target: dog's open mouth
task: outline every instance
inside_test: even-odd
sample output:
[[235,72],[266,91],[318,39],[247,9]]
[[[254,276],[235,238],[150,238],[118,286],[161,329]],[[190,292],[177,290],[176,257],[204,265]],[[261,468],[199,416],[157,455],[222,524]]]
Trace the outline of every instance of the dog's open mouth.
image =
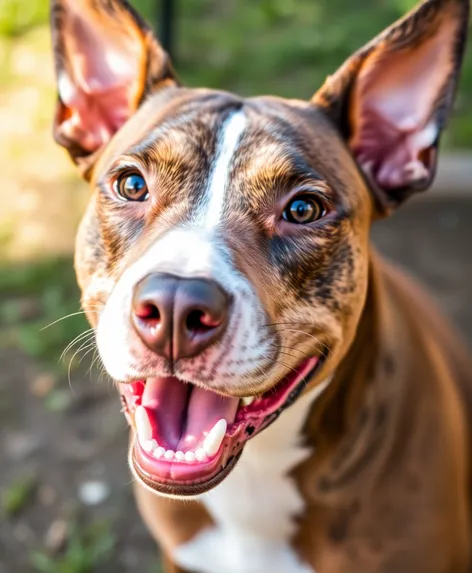
[[319,365],[321,359],[311,357],[262,396],[241,399],[221,395],[175,378],[153,378],[128,384],[121,384],[120,388],[125,414],[135,429],[136,439],[131,451],[132,468],[143,482],[153,489],[162,493],[185,496],[198,495],[217,485],[234,467],[246,441],[273,422],[283,410],[295,400],[305,387],[307,380]]

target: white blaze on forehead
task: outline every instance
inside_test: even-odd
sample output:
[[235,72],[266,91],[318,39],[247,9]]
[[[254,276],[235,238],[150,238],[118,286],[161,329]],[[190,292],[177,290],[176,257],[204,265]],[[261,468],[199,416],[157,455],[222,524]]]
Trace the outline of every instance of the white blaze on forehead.
[[223,125],[222,132],[219,138],[219,143],[215,163],[211,172],[208,186],[207,197],[207,201],[204,210],[202,223],[206,229],[212,229],[219,224],[223,212],[224,202],[229,181],[230,172],[234,155],[236,151],[247,122],[244,112],[239,111],[232,114]]
[[215,267],[223,265],[221,259],[223,255],[200,229],[188,226],[183,228],[178,227],[166,233],[153,244],[149,248],[126,272],[124,276],[130,275],[138,278],[132,280],[139,280],[151,272],[162,272],[174,274],[183,277],[213,277]]

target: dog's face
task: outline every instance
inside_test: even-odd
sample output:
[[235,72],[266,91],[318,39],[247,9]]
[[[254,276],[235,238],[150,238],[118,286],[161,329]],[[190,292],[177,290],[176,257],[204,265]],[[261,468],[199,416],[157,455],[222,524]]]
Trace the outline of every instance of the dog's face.
[[[207,450],[208,464],[188,464],[193,471],[203,473],[204,486],[229,459],[238,455],[246,439],[274,419],[292,391],[302,390],[314,370],[321,370],[312,383],[320,381],[322,361],[337,362],[352,338],[366,292],[367,248],[371,201],[347,151],[341,149],[334,131],[316,108],[269,99],[243,101],[227,94],[181,90],[173,96],[156,93],[132,119],[121,135],[103,155],[94,173],[94,197],[79,239],[78,250],[86,265],[78,264],[84,307],[96,327],[99,352],[110,375],[120,382],[147,380],[145,389],[141,383],[121,387],[130,410],[127,389],[132,389],[132,399],[141,394],[154,429],[139,428],[144,446],[165,456],[163,449],[203,458],[205,436],[222,418],[228,422],[227,432]],[[149,474],[166,471],[167,461],[153,462],[152,468],[136,447],[136,468]],[[178,408],[170,401],[179,401],[178,418],[159,422],[159,408]],[[174,325],[164,336],[169,312]],[[183,462],[174,471],[184,470],[197,483]],[[260,397],[246,406],[240,398]],[[345,161],[333,162],[335,153],[341,153]],[[165,296],[174,297],[168,312]],[[155,439],[152,447],[143,440]],[[221,457],[213,459],[217,447]]]
[[177,83],[167,58],[145,25],[125,2],[53,1],[53,23],[60,96],[56,120],[56,134],[91,183],[93,195],[78,235],[76,265],[85,310],[96,331],[97,345],[106,370],[120,385],[124,409],[136,436],[130,451],[131,467],[138,478],[155,491],[184,496],[204,492],[220,482],[236,463],[246,441],[269,425],[305,388],[318,386],[339,364],[353,339],[365,301],[369,261],[368,235],[373,216],[389,211],[414,190],[427,187],[433,178],[438,137],[451,102],[463,47],[468,3],[457,0],[429,1],[358,53],[308,102],[268,98],[244,99],[222,92],[181,88]]

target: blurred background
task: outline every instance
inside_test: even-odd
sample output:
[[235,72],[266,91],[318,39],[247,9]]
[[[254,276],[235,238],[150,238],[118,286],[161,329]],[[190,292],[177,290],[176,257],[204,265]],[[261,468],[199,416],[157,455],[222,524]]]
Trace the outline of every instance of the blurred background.
[[[75,231],[87,200],[89,190],[78,179],[64,152],[54,145],[50,131],[55,92],[49,37],[47,0],[0,0],[0,519],[0,573],[42,572],[47,573],[131,572],[156,573],[160,571],[158,555],[134,509],[126,460],[126,427],[112,383],[93,366],[96,356],[93,346],[79,336],[88,328],[80,313],[44,328],[62,317],[80,310],[71,257]],[[173,50],[177,71],[185,84],[229,89],[246,95],[268,93],[308,99],[328,74],[356,49],[414,5],[414,0],[273,0],[174,0]],[[472,204],[472,52],[469,47],[453,120],[443,142],[442,162],[435,188],[374,228],[373,238],[379,249],[401,263],[424,282],[471,343],[472,339],[472,270],[471,266]],[[161,0],[134,0],[133,4],[161,31],[163,20]],[[61,352],[79,335],[78,340],[61,360]]]

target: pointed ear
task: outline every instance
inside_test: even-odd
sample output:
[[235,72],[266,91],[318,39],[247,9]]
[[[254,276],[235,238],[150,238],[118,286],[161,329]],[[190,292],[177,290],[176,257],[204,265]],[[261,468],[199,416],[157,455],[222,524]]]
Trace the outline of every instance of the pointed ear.
[[440,135],[446,123],[453,101],[465,44],[468,22],[469,0],[427,0],[355,54],[332,76],[328,78],[323,86],[313,97],[312,102],[325,110],[338,127],[369,182],[383,212],[391,210],[412,193],[428,188],[435,176],[437,149]]
[[56,141],[67,149],[85,177],[98,153],[114,134],[132,115],[146,96],[159,88],[177,83],[168,56],[157,42],[148,26],[125,0],[52,0],[51,17],[52,35],[58,86],[58,100],[55,118],[54,133]]

